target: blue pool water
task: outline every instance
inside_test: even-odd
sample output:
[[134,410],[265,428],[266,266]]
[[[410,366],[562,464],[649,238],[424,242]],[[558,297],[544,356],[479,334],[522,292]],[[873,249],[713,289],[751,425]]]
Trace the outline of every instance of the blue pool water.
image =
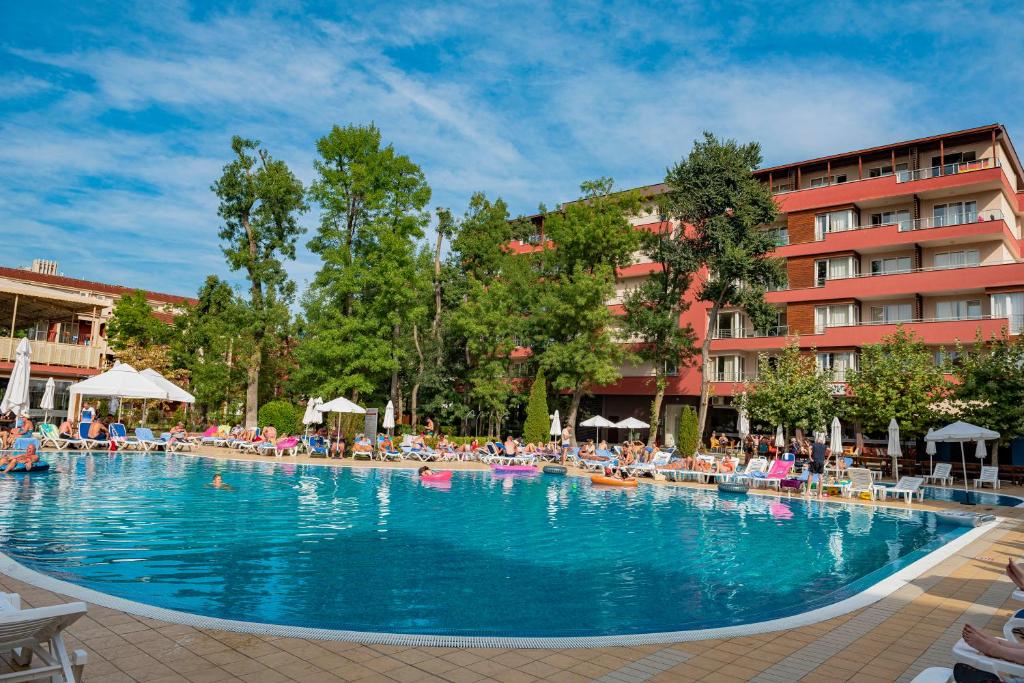
[[[410,470],[347,469],[279,463],[222,462],[175,455],[61,453],[47,456],[54,467],[46,474],[0,477],[0,548],[24,564],[58,578],[127,599],[208,616],[275,624],[396,633],[496,636],[563,636],[633,634],[735,625],[790,615],[848,597],[965,531],[938,525],[930,513],[754,496],[739,498],[707,491],[649,486],[628,490],[593,487],[587,479],[566,477],[500,478],[485,472],[456,473],[449,486],[422,484]],[[207,485],[218,471],[235,490],[216,490]]]

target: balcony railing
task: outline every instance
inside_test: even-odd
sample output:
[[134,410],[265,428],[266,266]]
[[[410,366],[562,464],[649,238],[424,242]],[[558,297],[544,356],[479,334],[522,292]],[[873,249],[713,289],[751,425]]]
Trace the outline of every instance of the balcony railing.
[[996,158],[987,157],[975,160],[943,164],[936,166],[914,170],[899,171],[896,175],[896,183],[901,183],[941,176],[960,174],[1002,166],[1000,160]]
[[[101,351],[97,347],[82,345],[30,340],[31,356],[31,363],[38,364],[84,368],[99,368],[100,364]],[[14,361],[17,347],[21,339],[13,339],[7,336],[0,336],[0,361]]]
[[756,330],[744,328],[732,329],[715,329],[711,338],[718,339],[742,339],[751,338],[782,337],[788,334],[788,325],[780,325],[761,330]]
[[823,280],[816,277],[814,287],[825,287],[830,282],[862,278],[867,278],[900,275],[916,273],[941,271],[1015,264],[1020,262],[1012,259],[992,262],[966,263],[944,266],[934,266],[906,269],[896,269],[889,271],[874,273],[858,273],[842,277],[830,277]]
[[709,373],[709,381],[714,382],[740,382],[757,379],[757,372],[725,371],[723,372],[713,372]]
[[1016,335],[1024,326],[1024,314],[1015,314],[1001,315],[994,314],[990,315],[982,315],[934,318],[913,318],[902,320],[870,321],[861,321],[842,324],[832,324],[821,327],[815,325],[815,334],[824,334],[828,329],[890,325],[900,325],[924,323],[941,323],[992,320],[1008,320],[1010,332]]

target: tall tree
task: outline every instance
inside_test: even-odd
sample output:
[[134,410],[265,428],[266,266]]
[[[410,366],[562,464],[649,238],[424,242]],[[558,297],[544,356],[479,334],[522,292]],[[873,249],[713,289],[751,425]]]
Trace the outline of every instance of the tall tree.
[[224,222],[219,234],[230,269],[243,271],[248,282],[249,335],[252,340],[250,356],[246,360],[246,427],[256,427],[259,399],[259,384],[266,342],[273,337],[273,329],[289,319],[287,306],[294,295],[294,286],[283,267],[282,259],[295,259],[296,239],[303,230],[298,224],[297,216],[306,210],[303,186],[284,162],[273,158],[257,141],[235,136],[232,141],[233,160],[224,167],[222,176],[211,187],[220,200],[218,213]]
[[802,354],[795,340],[777,357],[762,356],[756,381],[746,383],[744,391],[739,400],[741,407],[747,410],[751,420],[771,427],[782,425],[793,429],[810,430],[825,430],[840,407],[831,394],[829,378],[817,369],[814,353]]
[[321,208],[320,226],[308,247],[323,260],[303,302],[305,326],[296,354],[299,360],[296,380],[309,391],[349,394],[355,399],[389,381],[390,397],[401,411],[400,372],[411,345],[412,320],[422,318],[424,301],[417,269],[417,245],[430,218],[424,209],[432,195],[420,168],[406,156],[397,153],[391,145],[383,145],[380,131],[374,125],[335,127],[317,142],[316,179],[310,187],[310,196]]
[[920,338],[901,327],[877,344],[864,345],[861,349],[858,368],[847,374],[848,389],[853,394],[847,402],[848,412],[867,432],[884,432],[893,417],[897,420],[903,435],[922,437],[936,419],[934,405],[948,394],[950,386],[939,366],[935,365],[932,354]]
[[701,349],[702,377],[698,426],[702,435],[706,425],[710,384],[707,371],[713,329],[720,311],[727,306],[745,310],[758,326],[767,326],[767,320],[775,311],[764,301],[764,292],[785,281],[782,261],[769,256],[776,246],[775,238],[762,228],[776,219],[777,208],[769,188],[754,177],[753,172],[762,162],[760,144],[754,143],[740,144],[733,140],[721,140],[705,131],[703,139],[696,141],[690,154],[668,171],[666,205],[668,212],[685,226],[685,240],[704,276],[698,287],[696,299],[710,306]]
[[957,381],[954,390],[955,397],[968,407],[964,418],[1000,433],[1000,443],[1004,445],[1024,434],[1024,336],[1010,337],[1004,327],[1003,333],[986,340],[979,338],[968,348],[960,346],[957,360],[943,369],[952,373]]
[[526,418],[523,429],[524,438],[529,443],[542,443],[549,440],[549,418],[547,402],[547,386],[543,371],[541,369],[535,378],[530,391]]
[[619,332],[619,323],[606,304],[614,296],[616,269],[629,264],[639,238],[628,218],[640,209],[640,196],[634,192],[614,193],[612,179],[603,178],[581,184],[582,198],[546,215],[545,232],[555,246],[543,255],[540,290],[531,319],[533,351],[540,354],[540,362],[555,389],[569,392],[571,397],[566,424],[574,434],[579,405],[589,386],[610,384],[619,379],[621,363],[629,356]]
[[691,325],[680,326],[681,315],[689,306],[686,296],[695,270],[695,261],[681,230],[674,228],[663,219],[656,229],[641,232],[642,252],[653,265],[652,272],[641,284],[627,293],[624,303],[626,332],[639,342],[638,356],[652,365],[655,373],[655,395],[651,408],[648,445],[653,445],[657,438],[669,367],[687,364],[695,353],[694,334]]

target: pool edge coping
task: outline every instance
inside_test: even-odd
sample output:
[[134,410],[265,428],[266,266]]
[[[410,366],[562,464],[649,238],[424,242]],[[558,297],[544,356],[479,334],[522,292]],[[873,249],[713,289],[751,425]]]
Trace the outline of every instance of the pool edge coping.
[[212,629],[257,635],[331,641],[342,641],[370,645],[528,649],[579,649],[624,646],[658,645],[755,635],[804,627],[832,619],[869,606],[892,594],[989,532],[1003,525],[1007,518],[997,517],[995,521],[975,527],[854,595],[833,604],[781,618],[718,628],[622,635],[534,637],[497,636],[425,635],[315,628],[233,620],[194,614],[133,601],[64,581],[27,567],[5,553],[0,552],[0,573],[42,589],[133,615],[201,629]]

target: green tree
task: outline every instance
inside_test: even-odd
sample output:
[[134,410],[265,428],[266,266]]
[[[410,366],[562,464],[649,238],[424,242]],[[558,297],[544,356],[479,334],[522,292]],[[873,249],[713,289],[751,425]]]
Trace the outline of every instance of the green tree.
[[1000,444],[1007,444],[1024,433],[1024,336],[1010,337],[1005,329],[1002,334],[986,340],[978,338],[969,349],[959,347],[958,361],[945,369],[952,373],[957,381],[953,391],[954,396],[967,406],[963,419],[1000,432]]
[[839,407],[831,392],[829,377],[818,370],[813,352],[808,354],[802,353],[796,341],[788,345],[777,358],[762,356],[759,363],[758,379],[745,384],[744,392],[739,398],[739,406],[747,411],[751,420],[770,426],[781,425],[806,431],[815,430],[825,430],[838,411]]
[[291,321],[287,307],[294,294],[294,287],[283,267],[282,259],[295,259],[296,239],[302,231],[296,216],[306,210],[303,186],[284,162],[273,159],[256,141],[234,136],[232,140],[233,159],[224,167],[222,176],[211,187],[220,200],[218,214],[224,221],[219,234],[228,264],[232,271],[242,270],[248,282],[248,334],[252,340],[250,356],[246,359],[246,427],[256,427],[260,379],[266,344],[278,338],[274,331]]
[[612,179],[604,178],[581,184],[582,197],[545,216],[546,233],[556,247],[542,252],[541,263],[542,276],[530,321],[532,326],[531,345],[556,390],[570,392],[571,399],[565,423],[574,434],[580,402],[589,385],[609,385],[619,379],[621,365],[629,356],[618,331],[620,323],[607,308],[607,301],[614,296],[616,269],[630,263],[639,239],[628,218],[639,211],[640,199],[636,192],[614,193]]
[[677,442],[678,452],[686,456],[691,456],[696,452],[700,439],[698,428],[698,419],[697,414],[692,406],[687,405],[683,407],[680,413],[677,431],[678,438]]
[[932,354],[920,338],[901,327],[880,342],[862,347],[857,370],[847,373],[848,390],[853,394],[848,401],[848,414],[859,423],[864,432],[885,432],[890,421],[895,418],[903,435],[921,437],[935,422],[934,404],[949,394],[950,386],[939,366],[935,365]]
[[680,230],[673,229],[663,217],[659,228],[641,233],[642,252],[655,267],[642,283],[627,293],[624,303],[626,332],[640,343],[637,355],[652,365],[655,373],[655,395],[651,408],[648,446],[653,445],[657,437],[663,400],[667,385],[669,366],[678,367],[689,363],[695,352],[695,336],[691,325],[680,326],[680,315],[690,307],[686,297],[695,269],[695,261],[689,247]]
[[390,380],[390,397],[401,412],[400,373],[409,351],[413,320],[423,320],[428,299],[422,290],[430,285],[417,267],[417,248],[430,217],[424,210],[432,194],[420,168],[407,157],[382,144],[380,131],[374,125],[335,127],[317,142],[316,179],[310,187],[310,197],[321,207],[321,220],[316,234],[308,245],[323,261],[303,301],[305,327],[296,354],[299,361],[295,380],[309,391],[350,395],[355,400]]
[[545,442],[549,440],[549,417],[547,401],[547,386],[543,370],[539,370],[537,375],[531,387],[525,423],[523,429],[525,440],[529,443]]
[[280,400],[274,400],[263,405],[258,412],[258,426],[262,428],[268,426],[274,426],[279,436],[299,434],[302,430],[302,410],[288,401]]
[[239,389],[245,385],[246,374],[244,366],[235,361],[239,358],[251,356],[251,340],[247,332],[246,314],[247,308],[227,283],[211,275],[199,289],[196,304],[187,308],[175,320],[175,333],[170,346],[173,365],[188,370],[191,381],[189,390],[197,398],[195,407],[205,423],[210,418],[211,412],[220,414],[220,420],[226,420],[235,406],[244,404],[244,393]]
[[107,334],[111,347],[115,350],[120,350],[130,345],[146,346],[154,344],[165,344],[171,335],[171,327],[155,317],[153,309],[148,302],[144,291],[137,290],[119,298],[115,305],[107,327]]
[[[744,309],[759,328],[765,326],[776,311],[764,301],[764,293],[784,281],[783,263],[770,255],[776,246],[774,237],[762,228],[776,219],[777,208],[769,188],[752,175],[762,160],[760,145],[756,143],[740,144],[733,140],[722,141],[706,131],[702,140],[696,141],[689,155],[669,170],[666,177],[668,188],[665,205],[669,214],[686,226],[684,239],[697,264],[707,274],[697,288],[696,300],[710,304],[701,350],[701,367],[707,369],[713,330],[719,311],[726,307]],[[707,371],[702,373],[698,428],[702,435],[707,421],[710,382]]]

